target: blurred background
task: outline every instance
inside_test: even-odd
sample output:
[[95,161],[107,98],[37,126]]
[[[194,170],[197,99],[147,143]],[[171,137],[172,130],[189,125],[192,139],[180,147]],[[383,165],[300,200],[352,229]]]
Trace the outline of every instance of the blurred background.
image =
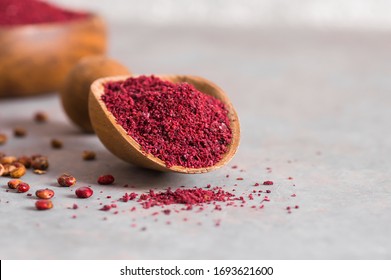
[[196,25],[205,25],[235,27],[287,27],[343,28],[364,29],[391,29],[390,11],[391,7],[391,2],[387,0],[297,0],[202,0],[195,1],[189,0],[114,0],[110,1],[104,0],[87,1],[73,0],[50,0],[52,2],[79,9],[91,9],[103,15],[111,22],[126,22],[159,25],[185,24]]

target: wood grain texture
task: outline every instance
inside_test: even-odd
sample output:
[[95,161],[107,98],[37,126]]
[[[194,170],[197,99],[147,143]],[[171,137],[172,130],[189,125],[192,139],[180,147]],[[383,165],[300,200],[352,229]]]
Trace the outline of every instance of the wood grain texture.
[[14,27],[0,28],[0,97],[12,97],[31,96],[59,90],[63,83],[66,75],[76,62],[81,58],[86,56],[104,54],[106,51],[106,27],[104,22],[99,16],[91,15],[85,19],[62,23],[38,24],[26,25]]
[[88,101],[91,84],[98,78],[117,75],[131,75],[131,72],[124,66],[115,60],[102,56],[90,56],[81,59],[69,72],[65,79],[64,84],[60,91],[60,94],[63,108],[70,120],[83,131],[89,133],[94,133],[89,116],[88,109]]
[[220,168],[229,162],[236,152],[240,141],[240,126],[237,114],[233,106],[223,90],[213,83],[201,77],[180,75],[157,75],[160,79],[170,81],[175,83],[186,82],[194,85],[199,91],[217,98],[225,104],[228,110],[228,115],[233,136],[232,141],[227,151],[219,162],[213,166],[202,168],[188,168],[181,166],[173,166],[168,168],[162,160],[142,150],[140,145],[130,136],[126,132],[121,125],[117,124],[114,116],[107,109],[105,104],[101,99],[104,89],[103,85],[107,82],[124,80],[130,76],[119,76],[102,78],[97,80],[91,85],[91,89],[89,97],[89,111],[91,122],[95,132],[105,147],[115,155],[125,161],[139,166],[160,171],[185,173],[189,174],[204,173]]

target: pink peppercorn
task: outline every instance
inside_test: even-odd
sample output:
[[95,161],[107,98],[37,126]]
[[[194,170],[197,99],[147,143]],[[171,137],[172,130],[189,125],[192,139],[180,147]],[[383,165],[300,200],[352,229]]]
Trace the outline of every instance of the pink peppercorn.
[[97,182],[101,185],[109,185],[113,183],[115,179],[113,176],[108,174],[109,175],[103,175],[98,178]]
[[57,180],[58,184],[63,187],[69,187],[73,186],[76,182],[76,178],[71,175],[63,173]]
[[38,198],[43,199],[51,199],[54,195],[55,194],[53,190],[49,189],[40,189],[35,192],[37,193],[35,193]]
[[78,198],[88,198],[92,196],[93,194],[93,190],[89,187],[81,187],[77,189],[76,189],[75,193]]
[[27,192],[30,188],[29,184],[22,182],[18,184],[17,187],[17,192],[22,193],[23,193]]
[[37,201],[36,201],[35,205],[38,210],[47,210],[53,208],[53,202],[52,204],[51,200],[39,200]]

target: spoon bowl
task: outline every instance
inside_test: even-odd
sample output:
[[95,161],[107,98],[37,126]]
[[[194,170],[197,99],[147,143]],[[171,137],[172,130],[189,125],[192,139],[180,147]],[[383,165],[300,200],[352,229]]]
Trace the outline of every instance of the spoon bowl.
[[115,118],[107,108],[101,97],[104,93],[104,84],[110,82],[126,80],[130,76],[118,76],[101,78],[92,83],[89,98],[89,112],[92,125],[96,134],[103,144],[115,155],[125,161],[139,166],[160,171],[185,173],[189,174],[204,173],[220,168],[229,162],[236,152],[239,145],[240,137],[240,126],[237,114],[233,106],[223,90],[213,83],[201,77],[184,75],[154,75],[162,80],[178,83],[185,82],[193,85],[196,89],[205,94],[215,97],[225,104],[228,111],[228,116],[232,133],[232,141],[227,147],[227,152],[223,155],[221,160],[212,166],[197,168],[191,168],[175,165],[168,168],[162,160],[149,153],[145,152],[137,142],[126,132],[122,126],[118,124]]

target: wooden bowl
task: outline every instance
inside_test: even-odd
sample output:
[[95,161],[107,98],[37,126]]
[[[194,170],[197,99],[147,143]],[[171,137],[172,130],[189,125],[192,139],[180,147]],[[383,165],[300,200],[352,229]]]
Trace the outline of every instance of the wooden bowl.
[[240,128],[238,116],[233,106],[223,90],[213,83],[203,78],[194,76],[173,75],[167,76],[155,75],[161,79],[170,81],[174,83],[185,82],[194,85],[194,87],[203,93],[214,97],[220,100],[225,104],[228,111],[228,117],[230,121],[230,127],[232,131],[232,141],[228,147],[227,151],[219,162],[212,166],[200,168],[189,168],[181,166],[177,166],[167,167],[162,160],[142,150],[141,146],[130,136],[126,132],[121,125],[117,124],[116,119],[107,108],[101,97],[104,93],[104,84],[110,81],[117,81],[126,80],[130,76],[119,76],[102,78],[97,80],[91,85],[91,89],[89,97],[89,112],[92,125],[96,134],[104,145],[115,155],[125,161],[139,166],[151,169],[168,172],[168,171],[192,174],[197,173],[205,173],[221,167],[228,163],[232,158],[236,152],[239,145],[240,137]]
[[106,51],[106,29],[105,24],[101,17],[92,14],[84,18],[62,23],[31,24],[18,26],[0,27],[0,97],[12,97],[31,96],[59,90],[63,83],[68,72],[79,59],[86,56],[104,54]]

